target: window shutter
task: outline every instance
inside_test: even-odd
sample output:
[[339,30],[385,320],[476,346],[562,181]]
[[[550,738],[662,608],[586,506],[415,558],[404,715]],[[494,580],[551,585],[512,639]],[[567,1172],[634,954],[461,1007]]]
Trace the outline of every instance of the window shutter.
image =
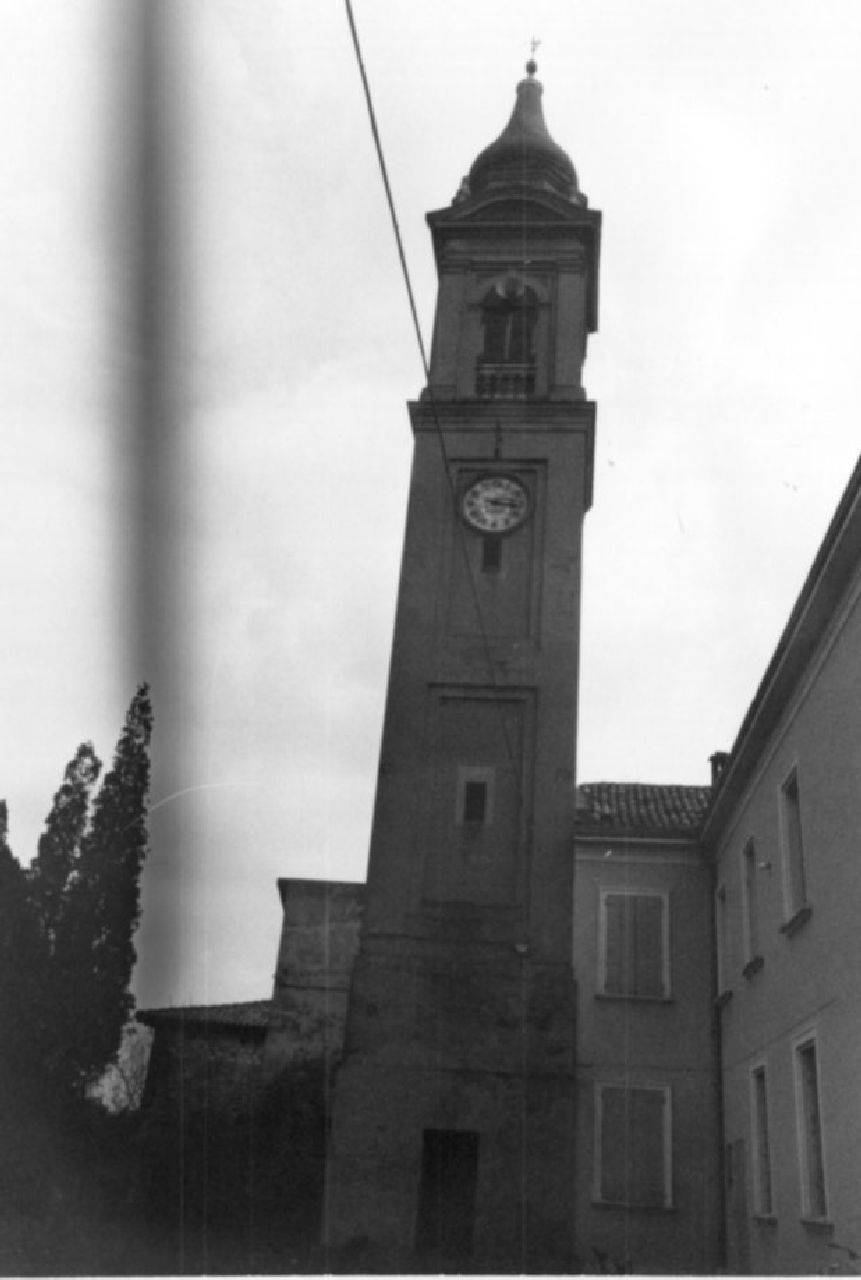
[[609,994],[660,997],[666,994],[664,976],[664,900],[656,895],[608,894],[604,900],[605,920],[605,956],[604,991]]
[[626,896],[613,894],[605,898],[605,925],[606,929],[605,952],[605,977],[604,990],[611,994],[628,994],[627,972],[626,919]]
[[813,1218],[825,1217],[827,1210],[826,1205],[821,1120],[819,1106],[818,1075],[815,1043],[811,1042],[798,1049],[801,1075],[801,1095],[804,1136],[807,1191],[805,1213]]
[[773,1207],[771,1177],[771,1162],[768,1118],[767,1085],[765,1069],[759,1066],[753,1073],[755,1188],[755,1205],[757,1213],[770,1216]]
[[625,1203],[627,1199],[627,1186],[626,1173],[627,1163],[626,1120],[626,1091],[621,1088],[603,1087],[602,1094],[601,1160],[601,1179],[600,1194],[602,1200],[613,1203]]
[[664,1177],[664,1108],[667,1100],[661,1090],[632,1089],[629,1093],[630,1122],[629,1203],[647,1206],[662,1206],[665,1202]]
[[799,910],[807,901],[806,873],[802,832],[799,788],[797,776],[794,772],[783,786],[785,823],[791,906],[793,912]]
[[631,970],[633,981],[633,995],[659,997],[664,994],[663,929],[663,900],[655,896],[639,896],[630,900],[633,907],[632,931],[633,959]]

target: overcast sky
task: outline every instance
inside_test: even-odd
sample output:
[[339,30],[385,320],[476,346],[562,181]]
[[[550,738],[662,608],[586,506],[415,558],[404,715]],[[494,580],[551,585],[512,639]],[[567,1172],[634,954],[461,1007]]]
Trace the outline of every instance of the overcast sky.
[[[114,0],[0,0],[0,106],[4,127],[0,396],[4,419],[0,791],[9,801],[13,850],[28,862],[67,759],[88,738],[108,762],[137,682],[153,680],[155,773],[137,988],[142,1005],[268,996],[280,929],[277,876],[364,878],[411,453],[406,405],[423,381],[341,0],[189,0],[177,5],[167,118],[175,162],[169,199],[179,215],[169,289],[177,320],[172,356],[174,480],[152,522],[177,573],[151,605],[172,645],[169,663],[142,661],[123,584],[131,429],[126,390],[141,368],[130,312],[126,214],[134,188],[134,135],[123,107],[130,44]],[[706,783],[709,753],[730,747],[858,454],[857,351],[861,329],[861,8],[855,0],[545,0],[355,0],[354,6],[425,333],[429,338],[436,284],[425,212],[448,204],[474,157],[505,127],[534,35],[549,131],[571,156],[591,205],[604,213],[599,333],[591,339],[584,380],[599,408],[594,507],[585,524],[579,779]]]

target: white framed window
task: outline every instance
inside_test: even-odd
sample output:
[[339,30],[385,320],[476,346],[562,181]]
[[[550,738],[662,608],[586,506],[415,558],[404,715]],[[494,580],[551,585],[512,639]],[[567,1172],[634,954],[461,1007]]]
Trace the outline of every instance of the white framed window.
[[599,904],[598,990],[601,995],[634,998],[668,998],[670,993],[669,923],[669,898],[665,893],[607,890],[600,891]]
[[456,800],[456,824],[474,830],[492,825],[494,808],[495,770],[493,766],[459,766],[457,773]]
[[755,842],[751,839],[744,847],[741,860],[742,906],[745,972],[749,972],[758,961],[761,966],[757,856]]
[[725,994],[730,988],[728,977],[730,970],[729,936],[729,927],[727,894],[725,885],[719,884],[715,891],[714,910],[715,914],[716,970],[717,992],[718,996]]
[[763,1061],[751,1067],[750,1082],[751,1131],[751,1148],[753,1155],[753,1189],[754,1211],[757,1216],[770,1217],[774,1215],[774,1203],[769,1116],[767,1067]]
[[820,1068],[816,1035],[811,1032],[796,1041],[793,1046],[795,1075],[797,1131],[802,1217],[811,1220],[822,1220],[828,1217],[822,1115]]
[[783,860],[785,907],[787,921],[791,921],[808,903],[808,881],[802,822],[801,797],[797,769],[793,768],[782,784],[780,789],[781,829]]
[[595,1089],[594,1200],[601,1203],[622,1205],[633,1208],[672,1208],[672,1117],[670,1086],[622,1086],[597,1082]]

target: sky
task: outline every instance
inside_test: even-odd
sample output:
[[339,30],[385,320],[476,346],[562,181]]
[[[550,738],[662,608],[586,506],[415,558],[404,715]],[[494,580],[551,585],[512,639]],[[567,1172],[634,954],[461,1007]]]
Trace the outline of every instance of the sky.
[[[142,1006],[266,997],[270,993],[280,926],[278,876],[364,878],[411,456],[407,407],[423,380],[344,10],[337,0],[188,0],[172,8],[164,74],[152,87],[171,179],[160,195],[171,251],[161,278],[167,403],[152,409],[135,310],[136,250],[152,209],[129,90],[136,69],[133,9],[107,0],[0,0],[0,113],[4,126],[0,397],[4,419],[0,551],[4,611],[0,632],[0,793],[9,801],[11,847],[28,863],[65,765],[83,739],[108,763],[137,683],[151,680],[155,717],[150,833],[134,986]],[[730,747],[858,455],[856,370],[861,308],[861,7],[853,0],[509,0],[353,0],[424,334],[430,336],[436,281],[425,212],[448,205],[475,156],[505,127],[534,37],[549,132],[570,153],[591,206],[604,212],[599,332],[591,338],[584,377],[598,414],[594,507],[585,520],[578,777],[705,784],[710,753]],[[140,488],[140,422],[150,410],[161,415],[160,458]],[[135,572],[130,544],[150,568]]]

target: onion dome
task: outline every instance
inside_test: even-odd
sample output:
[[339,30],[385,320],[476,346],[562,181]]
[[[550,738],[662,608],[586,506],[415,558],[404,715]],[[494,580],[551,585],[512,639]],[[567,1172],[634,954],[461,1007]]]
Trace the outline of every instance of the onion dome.
[[566,152],[551,138],[544,119],[541,101],[543,86],[535,79],[536,63],[531,59],[526,65],[527,77],[517,85],[515,106],[507,126],[497,139],[480,153],[470,169],[468,180],[470,194],[474,197],[496,188],[526,185],[552,191],[576,203],[586,203],[579,192],[576,171]]

